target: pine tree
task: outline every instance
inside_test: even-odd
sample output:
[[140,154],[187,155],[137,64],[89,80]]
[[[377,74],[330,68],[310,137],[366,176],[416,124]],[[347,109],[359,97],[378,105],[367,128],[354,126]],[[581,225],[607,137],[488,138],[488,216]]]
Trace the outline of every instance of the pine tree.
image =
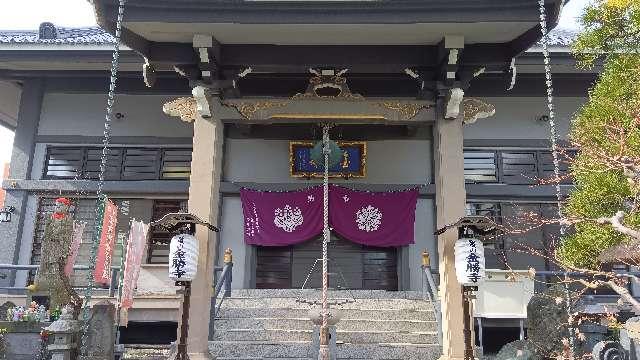
[[635,229],[640,229],[640,0],[595,0],[585,11],[582,17],[584,29],[573,46],[573,50],[581,66],[590,67],[603,65],[603,71],[594,88],[590,90],[588,102],[578,111],[572,123],[570,139],[580,150],[570,170],[577,187],[570,194],[564,214],[574,226],[574,231],[563,240],[558,252],[559,259],[570,267],[589,269],[599,269],[597,257],[602,251],[615,245],[632,242],[640,242]]

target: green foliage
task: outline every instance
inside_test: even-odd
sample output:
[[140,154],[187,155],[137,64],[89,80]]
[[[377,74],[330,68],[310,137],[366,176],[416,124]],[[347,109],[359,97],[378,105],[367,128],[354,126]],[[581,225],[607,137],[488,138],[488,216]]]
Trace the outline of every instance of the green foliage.
[[629,54],[638,53],[640,41],[640,0],[594,0],[586,9],[581,19],[584,30],[574,45],[574,51],[583,65],[590,66],[601,56],[608,54],[625,53]]
[[570,136],[571,140],[580,147],[581,152],[570,168],[577,187],[571,194],[564,212],[568,217],[585,220],[577,224],[573,234],[564,239],[558,253],[560,260],[571,266],[594,269],[599,268],[597,257],[604,249],[631,240],[608,225],[596,223],[595,218],[610,217],[620,210],[625,211],[624,224],[635,229],[640,228],[640,210],[637,204],[640,188],[637,181],[629,178],[620,163],[619,159],[633,159],[634,163],[640,159],[640,36],[640,0],[598,0],[588,7],[583,17],[585,29],[574,46],[574,52],[583,65],[592,66],[598,58],[604,59],[604,70],[598,82],[590,92],[588,101],[580,110],[573,121]]

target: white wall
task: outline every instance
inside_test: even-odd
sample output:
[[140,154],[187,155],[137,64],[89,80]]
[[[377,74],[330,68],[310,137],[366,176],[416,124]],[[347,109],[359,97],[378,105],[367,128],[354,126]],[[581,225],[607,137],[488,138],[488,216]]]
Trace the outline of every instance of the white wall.
[[[44,99],[38,135],[64,135],[103,136],[105,112],[107,97],[103,94],[70,94],[46,93]],[[122,119],[113,118],[112,127],[112,136],[144,136],[167,137],[192,137],[192,125],[187,124],[174,117],[169,117],[162,112],[162,105],[178,96],[140,95],[123,95],[115,98],[114,115],[119,112],[126,116]]]
[[[546,97],[492,97],[481,99],[496,106],[496,113],[493,117],[479,120],[474,124],[464,126],[464,139],[549,139],[549,124],[535,120],[541,116],[548,114],[547,102]],[[566,138],[571,120],[573,116],[585,102],[587,98],[565,97],[555,97],[554,102],[557,128],[561,138]]]
[[21,93],[21,88],[12,82],[0,81],[0,121],[15,127],[17,124],[18,115]]

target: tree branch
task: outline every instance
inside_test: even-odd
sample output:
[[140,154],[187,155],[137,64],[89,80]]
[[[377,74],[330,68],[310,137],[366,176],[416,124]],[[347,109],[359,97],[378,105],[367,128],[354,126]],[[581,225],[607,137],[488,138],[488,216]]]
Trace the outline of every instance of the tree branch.
[[624,225],[622,221],[625,215],[623,211],[618,211],[615,215],[609,218],[605,217],[598,218],[596,221],[600,224],[610,224],[617,231],[633,238],[640,241],[640,231],[635,230]]
[[603,281],[598,280],[590,282],[580,279],[579,278],[578,282],[582,284],[586,287],[592,289],[597,289],[598,287],[607,286],[609,287],[619,295],[621,299],[627,302],[631,305],[635,312],[640,312],[640,302],[633,297],[627,289],[619,285],[613,280]]

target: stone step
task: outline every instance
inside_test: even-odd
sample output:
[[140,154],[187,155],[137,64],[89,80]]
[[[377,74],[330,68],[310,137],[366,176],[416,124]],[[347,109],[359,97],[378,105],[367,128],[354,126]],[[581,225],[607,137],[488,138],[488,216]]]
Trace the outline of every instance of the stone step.
[[[424,299],[424,293],[417,291],[396,291],[374,290],[331,290],[329,293],[329,298],[345,298],[368,299],[405,299],[420,300]],[[231,297],[242,298],[300,298],[298,297],[321,299],[321,291],[318,289],[307,289],[303,290],[299,289],[238,289],[232,291]]]
[[274,358],[254,357],[233,357],[219,356],[214,359],[219,360],[261,360],[265,359],[274,360],[311,360],[311,359],[307,357],[301,358],[293,358],[289,357],[283,358],[285,357],[278,358]]
[[[433,310],[433,305],[430,301],[406,299],[356,299],[353,302],[330,306],[334,308],[348,310],[348,309],[371,310],[399,310],[403,309],[426,310]],[[295,298],[262,297],[260,298],[246,298],[230,297],[225,299],[222,304],[222,308],[279,308],[302,309],[311,309],[319,306],[300,302]],[[340,302],[347,298],[339,298]]]
[[[426,320],[435,321],[435,314],[433,310],[408,309],[376,310],[350,309],[335,309],[339,312],[342,319],[358,319],[375,320],[379,319],[400,320]],[[265,318],[269,317],[276,318],[308,318],[310,309],[294,308],[270,308],[248,307],[233,308],[223,306],[218,313],[218,318],[257,318],[255,317]]]
[[[424,333],[414,332],[382,331],[338,331],[336,342],[341,343],[364,344],[391,343],[434,344],[438,344],[437,332],[428,332]],[[243,329],[218,330],[214,336],[214,341],[312,341],[313,330],[265,329],[267,330]]]
[[[264,342],[246,341],[224,342],[213,341],[209,343],[211,353],[218,358],[243,359],[255,358],[260,359],[307,358],[311,357],[312,346],[310,342]],[[395,344],[338,344],[337,359],[400,360],[436,360],[440,355],[441,351],[437,345]]]
[[[437,322],[426,320],[384,320],[362,319],[342,319],[337,326],[337,331],[369,331],[373,330],[377,331],[416,332],[433,332],[437,331]],[[313,330],[313,325],[308,318],[221,318],[215,320],[214,327],[219,330],[240,329],[251,329],[255,330],[266,329]]]
[[122,358],[126,360],[136,360],[140,359],[151,360],[165,360],[170,352],[170,345],[157,345],[135,344],[133,345],[125,345],[125,350]]

